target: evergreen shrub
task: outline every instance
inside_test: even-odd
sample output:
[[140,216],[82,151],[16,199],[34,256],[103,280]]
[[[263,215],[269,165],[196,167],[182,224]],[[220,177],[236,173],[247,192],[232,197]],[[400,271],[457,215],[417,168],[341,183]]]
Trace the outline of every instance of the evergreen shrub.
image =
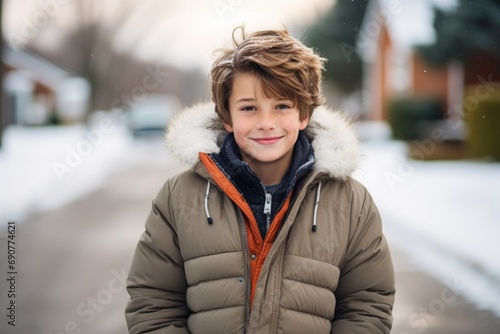
[[[496,94],[480,99],[472,99],[469,94],[464,103],[464,116],[466,125],[468,130],[467,149],[472,156],[500,161],[500,94]],[[476,90],[471,89],[468,91],[472,92]]]
[[425,122],[443,119],[443,107],[442,103],[439,99],[430,97],[424,98],[405,97],[396,99],[390,102],[388,109],[388,116],[393,138],[403,140],[415,140],[424,139],[421,133],[420,128]]

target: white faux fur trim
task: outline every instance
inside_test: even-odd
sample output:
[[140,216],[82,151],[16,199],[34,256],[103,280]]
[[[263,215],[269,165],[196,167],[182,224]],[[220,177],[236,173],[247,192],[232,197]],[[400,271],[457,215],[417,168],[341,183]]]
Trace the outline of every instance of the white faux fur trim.
[[[343,115],[323,107],[318,107],[314,112],[309,124],[305,130],[306,135],[311,139],[315,154],[316,161],[315,168],[324,171],[334,178],[344,179],[352,174],[359,164],[361,154],[358,141],[353,131]],[[189,168],[193,167],[199,160],[199,152],[210,153],[219,153],[221,143],[227,134],[215,112],[213,103],[205,103],[196,105],[179,113],[171,120],[166,133],[166,144],[170,154],[182,164]]]

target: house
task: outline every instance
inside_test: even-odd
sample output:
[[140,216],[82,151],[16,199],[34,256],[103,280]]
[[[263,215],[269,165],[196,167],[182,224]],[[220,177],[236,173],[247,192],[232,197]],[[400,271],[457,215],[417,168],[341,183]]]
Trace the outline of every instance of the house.
[[363,94],[363,118],[388,121],[388,106],[391,100],[400,96],[425,97],[433,97],[439,99],[448,117],[457,117],[462,111],[456,106],[461,106],[464,95],[465,86],[478,79],[470,80],[469,77],[473,70],[467,72],[463,65],[457,62],[450,62],[447,67],[437,68],[430,67],[415,50],[415,46],[434,43],[435,35],[433,24],[433,6],[450,9],[457,4],[455,0],[427,0],[423,1],[401,0],[373,0],[369,3],[358,37],[357,47],[364,64]]
[[69,123],[81,121],[86,113],[90,91],[87,80],[77,77],[73,77],[69,73],[37,55],[5,45],[2,56],[4,71],[3,86],[5,97],[5,114],[6,124],[35,125],[47,124],[54,116],[63,122]]
[[[399,134],[399,138],[409,140],[409,156],[416,159],[451,159],[472,157],[498,160],[500,149],[494,128],[498,127],[496,117],[486,116],[486,112],[491,113],[493,109],[483,109],[481,113],[467,113],[463,110],[475,110],[480,102],[498,93],[500,85],[500,63],[494,55],[483,51],[476,51],[467,62],[451,61],[441,68],[432,68],[416,51],[418,45],[432,45],[436,38],[433,25],[434,19],[434,7],[452,11],[458,4],[457,0],[371,0],[366,11],[360,30],[356,46],[364,65],[362,118],[366,119],[387,122],[389,118],[388,111],[390,103],[399,97],[414,98],[424,98],[437,100],[443,112],[439,119],[416,121],[410,112],[404,117],[394,118],[392,124],[393,135],[396,128],[395,121],[399,122],[397,130],[412,128],[411,135],[403,136]],[[407,122],[403,126],[401,120]]]

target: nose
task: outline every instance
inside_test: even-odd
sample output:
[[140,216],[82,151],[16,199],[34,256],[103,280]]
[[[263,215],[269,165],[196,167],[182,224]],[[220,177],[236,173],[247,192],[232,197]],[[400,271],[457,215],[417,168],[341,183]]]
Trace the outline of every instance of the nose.
[[257,126],[259,130],[271,130],[275,128],[276,126],[276,116],[271,108],[263,108],[265,109],[261,109],[261,111],[259,114],[259,118]]

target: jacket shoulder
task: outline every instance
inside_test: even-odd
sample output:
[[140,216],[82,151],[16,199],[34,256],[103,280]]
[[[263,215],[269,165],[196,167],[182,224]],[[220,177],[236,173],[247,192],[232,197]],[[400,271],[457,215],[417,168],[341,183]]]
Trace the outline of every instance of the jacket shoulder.
[[153,206],[157,208],[163,214],[164,218],[174,223],[175,212],[187,205],[191,205],[191,200],[195,198],[200,193],[205,191],[206,182],[200,175],[190,170],[181,172],[170,177],[166,180],[158,192],[153,201]]
[[197,173],[192,170],[187,170],[174,175],[167,179],[166,183],[169,187],[171,192],[175,192],[185,190],[186,188],[193,187],[206,186],[206,180],[204,179]]
[[348,176],[344,179],[329,178],[321,180],[322,187],[327,193],[334,192],[339,196],[356,201],[364,201],[367,196],[371,199],[369,192],[365,186],[362,183],[350,176]]
[[345,180],[331,179],[322,182],[320,201],[320,205],[323,205],[333,215],[339,219],[334,219],[336,225],[342,225],[347,233],[346,240],[351,240],[356,239],[356,234],[367,228],[377,234],[381,234],[381,218],[377,207],[367,188],[357,180],[348,176]]

